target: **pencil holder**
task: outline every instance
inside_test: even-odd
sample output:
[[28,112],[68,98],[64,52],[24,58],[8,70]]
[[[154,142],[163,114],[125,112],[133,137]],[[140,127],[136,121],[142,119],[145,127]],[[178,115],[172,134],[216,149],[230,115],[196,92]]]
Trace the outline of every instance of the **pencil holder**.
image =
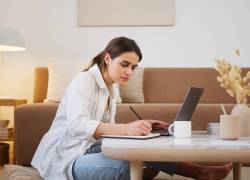
[[238,116],[232,115],[220,115],[220,135],[221,139],[232,140],[237,140],[239,136],[239,120]]

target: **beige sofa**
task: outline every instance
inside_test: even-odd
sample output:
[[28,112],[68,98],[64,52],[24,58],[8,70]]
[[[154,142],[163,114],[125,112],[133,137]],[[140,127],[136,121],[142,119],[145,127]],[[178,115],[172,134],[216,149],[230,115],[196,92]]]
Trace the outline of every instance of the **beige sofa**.
[[[132,105],[137,112],[144,118],[157,119],[169,122],[173,121],[189,86],[194,86],[201,87],[205,89],[199,104],[192,118],[192,130],[206,130],[207,124],[209,122],[218,122],[221,111],[219,103],[225,104],[226,109],[229,113],[235,104],[234,99],[227,94],[224,89],[221,88],[216,80],[217,72],[211,68],[145,68],[144,71],[143,90],[145,103],[127,103],[117,104],[117,108],[116,123],[127,123],[136,120],[137,118],[128,107],[128,105]],[[23,105],[16,108],[15,113],[15,144],[15,151],[16,163],[20,165],[25,165],[29,166],[34,153],[43,135],[49,128],[55,115],[58,105],[54,103],[43,103],[43,101],[46,97],[48,84],[48,68],[36,68],[34,98],[34,104]],[[249,71],[250,68],[246,68],[242,71]]]

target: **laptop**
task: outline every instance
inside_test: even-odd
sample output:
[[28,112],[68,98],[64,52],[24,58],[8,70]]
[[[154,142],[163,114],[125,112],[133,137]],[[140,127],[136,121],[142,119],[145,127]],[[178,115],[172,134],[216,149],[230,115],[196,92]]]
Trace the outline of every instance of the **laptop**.
[[[204,90],[203,88],[194,87],[190,87],[185,97],[182,105],[175,119],[175,121],[191,121],[191,118],[195,109]],[[139,136],[135,136],[117,135],[103,135],[100,137],[111,138],[117,138],[136,139],[148,139],[157,137],[162,136],[168,136],[173,135],[168,132],[168,128],[161,130],[155,130],[151,133],[147,135]],[[140,116],[132,109],[132,110],[140,119]]]
[[[194,87],[190,87],[186,95],[182,105],[174,121],[191,121],[192,116],[195,110],[201,96],[204,90],[203,88]],[[166,136],[173,135],[169,133],[168,129],[163,129],[165,130],[156,130],[155,133],[159,133],[163,136]]]

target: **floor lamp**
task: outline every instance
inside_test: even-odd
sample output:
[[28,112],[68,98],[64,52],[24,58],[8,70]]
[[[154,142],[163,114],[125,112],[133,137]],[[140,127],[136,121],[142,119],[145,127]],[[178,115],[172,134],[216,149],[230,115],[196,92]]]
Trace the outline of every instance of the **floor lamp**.
[[17,32],[11,29],[5,28],[0,28],[0,62],[2,62],[2,52],[7,51],[21,51],[25,50],[25,42],[23,37]]

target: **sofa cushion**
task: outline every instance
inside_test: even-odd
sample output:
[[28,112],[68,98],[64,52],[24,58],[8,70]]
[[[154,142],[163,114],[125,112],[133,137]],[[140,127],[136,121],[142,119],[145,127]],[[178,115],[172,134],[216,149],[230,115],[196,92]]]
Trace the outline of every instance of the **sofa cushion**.
[[142,68],[138,68],[136,69],[135,69],[130,79],[125,85],[121,85],[120,88],[120,94],[122,101],[122,103],[143,103],[144,101],[143,87],[143,83],[144,69]]
[[48,71],[49,75],[48,86],[47,97],[45,101],[57,102],[61,102],[60,101],[67,86],[74,76],[86,68],[89,63],[89,61],[83,60],[72,60],[52,59],[53,58],[49,59]]
[[5,165],[4,168],[4,172],[8,179],[13,180],[43,180],[39,173],[35,168],[31,167],[27,167],[15,165]]

